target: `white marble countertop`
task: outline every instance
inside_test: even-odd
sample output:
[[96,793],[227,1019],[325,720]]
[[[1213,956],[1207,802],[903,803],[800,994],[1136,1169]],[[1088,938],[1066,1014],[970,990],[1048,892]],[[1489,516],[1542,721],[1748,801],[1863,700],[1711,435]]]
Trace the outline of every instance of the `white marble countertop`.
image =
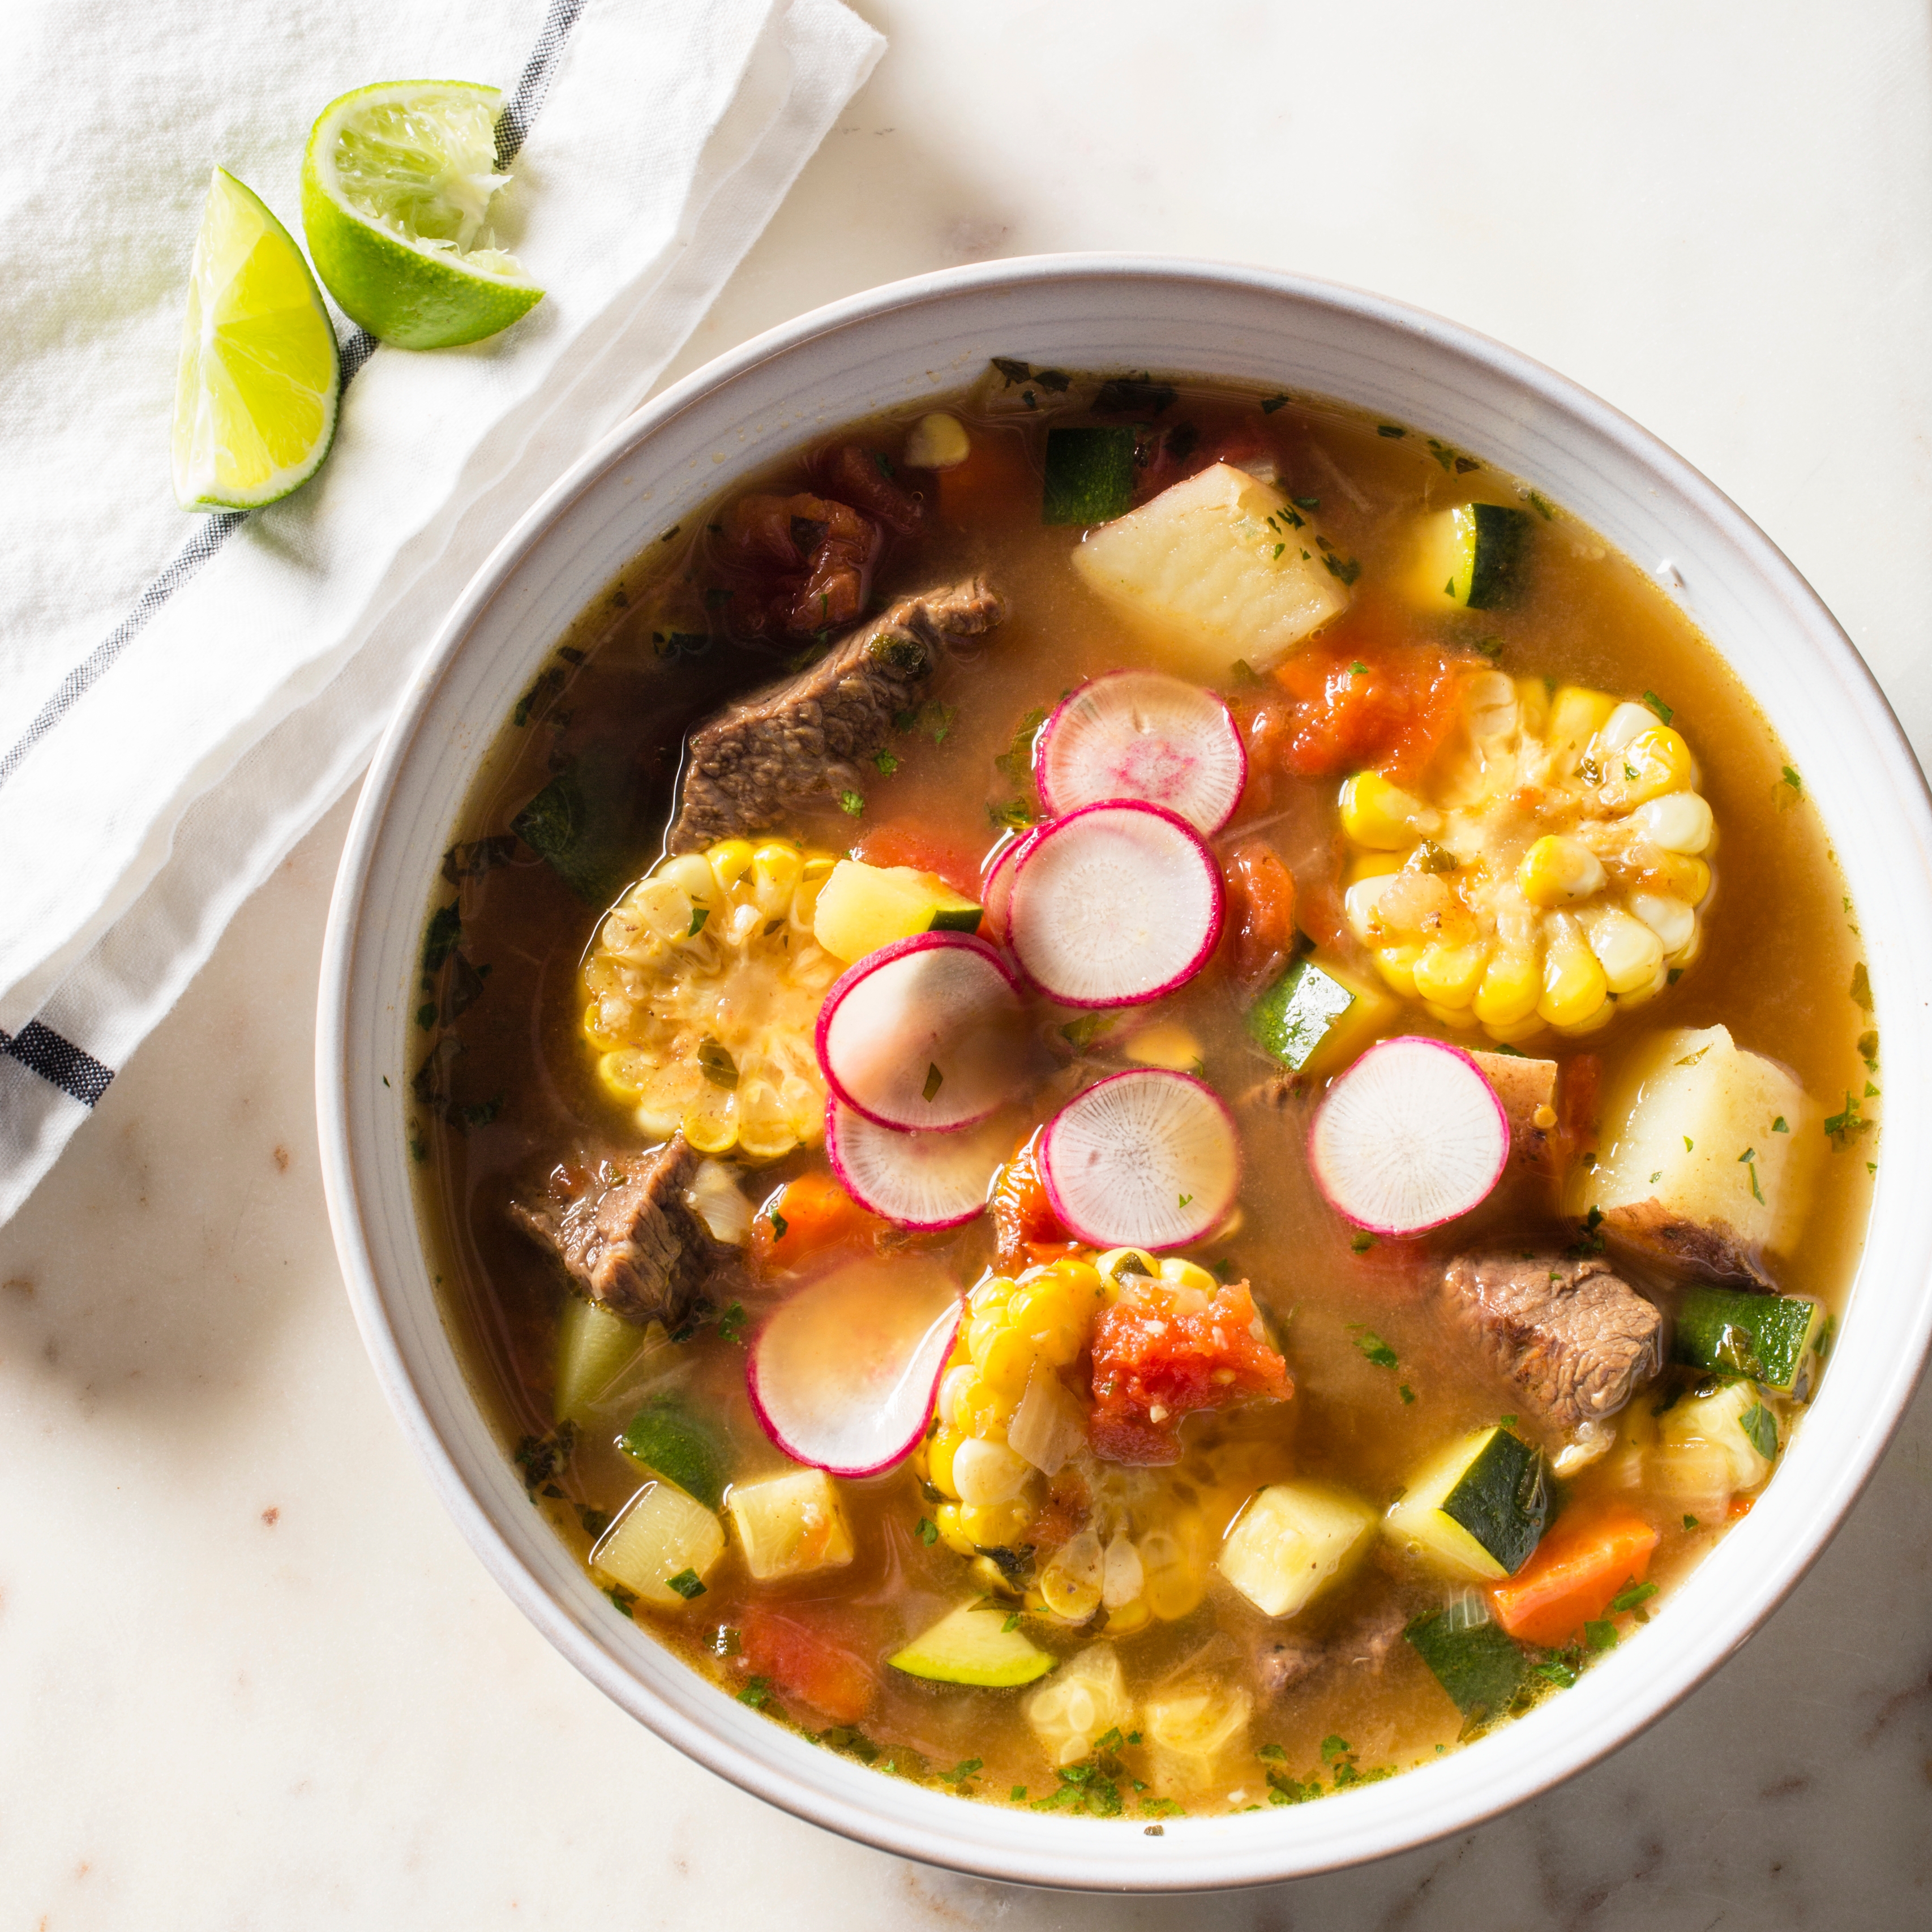
[[[1154,1928],[1894,1928],[1932,1924],[1932,1395],[1923,1390],[1862,1504],[1804,1583],[1744,1652],[1672,1715],[1610,1762],[1484,1828],[1369,1869],[1188,1904],[1034,1894],[940,1874],[848,1844],[768,1808],[681,1759],[580,1681],[509,1606],[443,1518],[377,1396],[340,1289],[318,1179],[310,1060],[318,954],[346,802],[248,906],[182,1004],[123,1071],[51,1178],[0,1238],[0,1411],[10,1455],[0,1502],[0,1928],[446,1927]],[[1923,754],[1932,748],[1932,50],[1924,8],[1900,0],[1568,7],[1165,4],[858,0],[893,46],[679,364],[681,370],[805,308],[884,280],[969,259],[1065,248],[1135,248],[1259,260],[1377,288],[1484,328],[1570,373],[1671,440],[1757,517],[1823,592],[1885,681]]]

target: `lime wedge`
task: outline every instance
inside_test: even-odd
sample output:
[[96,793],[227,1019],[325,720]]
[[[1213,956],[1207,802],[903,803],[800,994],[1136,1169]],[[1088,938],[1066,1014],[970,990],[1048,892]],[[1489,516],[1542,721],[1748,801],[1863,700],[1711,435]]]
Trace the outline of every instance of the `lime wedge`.
[[302,170],[302,216],[310,249],[322,281],[346,314],[383,342],[423,350],[471,342],[494,334],[516,320],[542,298],[512,256],[496,248],[488,221],[491,202],[510,178],[497,170],[494,131],[502,102],[499,90],[458,81],[408,81],[370,86],[340,97],[323,111],[311,132]]
[[214,168],[193,259],[178,370],[172,435],[172,483],[178,503],[186,509],[254,508],[286,496],[313,474],[326,458],[335,429],[339,387],[337,343],[326,309],[298,247],[267,207],[237,178]]

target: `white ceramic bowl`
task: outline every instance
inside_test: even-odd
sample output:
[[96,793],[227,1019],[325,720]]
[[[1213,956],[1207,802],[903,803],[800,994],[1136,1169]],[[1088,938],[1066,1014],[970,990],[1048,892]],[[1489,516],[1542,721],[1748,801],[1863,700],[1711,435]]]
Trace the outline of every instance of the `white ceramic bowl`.
[[582,606],[649,542],[748,466],[850,418],[963,386],[996,353],[1047,364],[1216,375],[1340,399],[1437,434],[1540,488],[1664,580],[1755,694],[1801,771],[1856,895],[1887,1062],[1898,1072],[1932,1064],[1932,1010],[1915,986],[1932,952],[1932,816],[1921,771],[1883,697],[1839,626],[1783,556],[1729,500],[1646,432],[1560,376],[1472,332],[1382,298],[1268,272],[1144,258],[1070,256],[1006,261],[903,282],[820,310],[748,344],[672,388],[596,448],[512,532],[458,602],[377,755],[354,822],[332,911],[322,981],[316,1074],[323,1159],[334,1231],[362,1333],[388,1399],[444,1501],[484,1563],[542,1632],[596,1684],[666,1739],[748,1790],[838,1832],[909,1856],[994,1877],[1096,1889],[1190,1890],[1279,1880],[1376,1857],[1469,1826],[1586,1767],[1650,1724],[1741,1645],[1796,1582],[1850,1508],[1910,1396],[1932,1332],[1932,1224],[1916,1180],[1932,1168],[1932,1090],[1905,1078],[1888,1083],[1876,1202],[1851,1306],[1820,1396],[1767,1493],[1646,1627],[1558,1698],[1438,1763],[1310,1805],[1144,1827],[980,1805],[878,1774],[769,1723],[698,1676],[610,1608],[536,1512],[469,1389],[433,1292],[416,1219],[405,1123],[417,954],[434,878],[478,764],[540,662]]

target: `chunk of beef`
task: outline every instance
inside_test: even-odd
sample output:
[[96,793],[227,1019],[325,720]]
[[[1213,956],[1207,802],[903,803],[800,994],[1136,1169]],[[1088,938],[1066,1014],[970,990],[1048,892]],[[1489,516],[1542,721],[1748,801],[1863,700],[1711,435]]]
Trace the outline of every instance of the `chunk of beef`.
[[698,1165],[698,1156],[679,1133],[662,1148],[646,1155],[601,1160],[590,1156],[557,1169],[544,1193],[511,1203],[510,1218],[556,1256],[590,1299],[634,1322],[658,1319],[675,1327],[695,1292],[721,1255],[708,1229],[684,1197]]
[[1556,1250],[1530,1252],[1497,1250],[1458,1256],[1449,1264],[1443,1278],[1442,1300],[1451,1319],[1478,1345],[1491,1366],[1513,1385],[1538,1421],[1565,1436],[1618,1409],[1660,1365],[1661,1318],[1658,1310],[1618,1276],[1604,1258],[1574,1259]]
[[895,715],[911,707],[938,662],[945,640],[979,635],[999,624],[1006,614],[1003,599],[982,580],[976,578],[900,600],[877,619],[852,631],[820,661],[796,677],[734,704],[692,736],[678,814],[667,843],[674,854],[700,848],[718,839],[779,828],[798,812],[861,784],[856,763],[886,745]]
[[1322,1671],[1339,1667],[1357,1674],[1379,1674],[1414,1612],[1414,1606],[1399,1588],[1380,1592],[1324,1636],[1291,1630],[1265,1634],[1256,1642],[1252,1655],[1255,1678],[1261,1697],[1269,1700]]

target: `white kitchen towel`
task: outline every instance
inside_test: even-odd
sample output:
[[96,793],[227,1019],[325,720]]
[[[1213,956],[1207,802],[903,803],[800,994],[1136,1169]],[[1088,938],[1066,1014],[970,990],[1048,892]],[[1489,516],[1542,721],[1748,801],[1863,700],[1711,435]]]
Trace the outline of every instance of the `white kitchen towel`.
[[[10,539],[0,592],[0,1222],[10,1214],[212,950],[235,909],[360,770],[447,605],[514,520],[575,458],[637,404],[687,337],[884,48],[880,38],[834,0],[374,0],[292,10],[278,1],[16,1],[0,173],[0,514]],[[168,420],[187,267],[210,165],[223,164],[260,193],[296,235],[299,155],[314,114],[354,85],[421,74],[452,75],[503,86],[506,146],[520,144],[501,232],[547,296],[526,320],[491,341],[424,355],[380,347],[344,322],[346,384],[335,448],[320,477],[286,502],[250,516],[184,517],[168,499]]]

